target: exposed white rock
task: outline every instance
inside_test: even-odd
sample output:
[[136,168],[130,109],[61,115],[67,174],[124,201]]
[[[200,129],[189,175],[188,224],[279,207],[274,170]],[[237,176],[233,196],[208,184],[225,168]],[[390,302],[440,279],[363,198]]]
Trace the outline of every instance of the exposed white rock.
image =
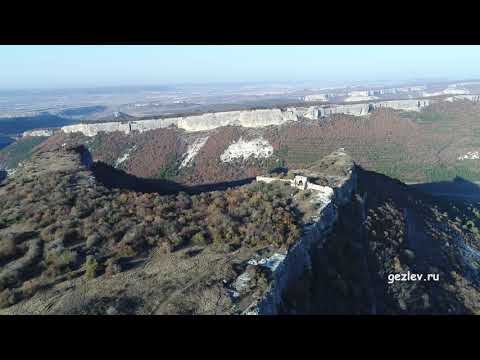
[[188,148],[181,163],[180,168],[182,168],[189,165],[207,141],[209,137],[207,136],[205,137],[196,139]]
[[137,131],[141,132],[165,127],[174,126],[189,132],[211,130],[223,126],[234,125],[255,128],[281,124],[292,121],[297,121],[298,118],[294,111],[284,111],[280,109],[260,109],[258,110],[234,111],[214,113],[207,113],[193,116],[133,121],[127,123],[117,122],[82,124],[73,125],[62,127],[61,130],[66,133],[80,132],[87,136],[94,136],[101,132],[110,132],[119,131],[127,134],[133,131]]
[[249,141],[244,141],[242,137],[236,142],[231,144],[222,154],[220,158],[222,162],[230,162],[236,159],[242,158],[245,160],[251,157],[260,158],[267,158],[272,155],[274,150],[271,144],[266,140],[260,137]]
[[[184,117],[177,117],[121,122],[79,124],[61,127],[61,130],[66,133],[80,132],[89,137],[95,136],[100,132],[113,132],[118,131],[127,134],[133,131],[141,132],[173,126],[188,132],[206,131],[225,126],[240,126],[250,128],[256,128],[284,124],[288,122],[297,121],[302,117],[315,120],[335,114],[345,114],[357,116],[363,116],[368,115],[370,108],[385,107],[410,111],[418,111],[421,107],[429,105],[428,100],[409,99],[411,100],[386,101],[377,103],[362,102],[364,103],[305,107],[291,107],[284,110],[276,108],[266,109],[209,113]],[[364,101],[376,98],[371,96],[363,97],[356,96],[354,100],[352,97],[349,101]]]
[[365,95],[367,96],[360,96],[356,95],[354,96],[350,96],[344,99],[346,100],[343,101],[348,102],[354,102],[365,101],[369,101],[378,99],[378,97]]
[[479,102],[480,100],[480,95],[454,95],[456,96],[449,97],[444,100],[450,102],[457,101],[466,100],[474,102]]
[[[316,185],[318,184],[307,183],[307,190],[313,191],[312,202],[318,205],[317,209],[320,211],[330,203],[334,197],[334,192],[333,188],[326,186]],[[317,221],[318,219],[314,217],[313,221]]]
[[445,95],[462,95],[471,93],[467,90],[466,89],[450,88],[452,87],[440,91],[434,92],[428,93],[430,92],[423,92],[422,95],[424,97],[429,97]]
[[131,130],[131,123],[113,122],[106,123],[81,124],[65,126],[60,129],[66,133],[73,133],[78,132],[82,133],[86,136],[90,137],[95,136],[100,132],[110,132],[119,131],[128,134]]
[[328,102],[328,99],[327,94],[311,94],[313,95],[308,95],[304,97],[304,100],[305,102],[318,101]]
[[424,107],[429,106],[430,102],[429,100],[419,99],[411,99],[407,100],[397,100],[385,101],[373,104],[374,108],[390,108],[398,110],[411,111],[420,111]]
[[369,94],[368,90],[357,90],[353,91],[350,91],[348,94],[348,96],[353,97],[367,97]]
[[241,292],[249,287],[249,283],[251,279],[250,275],[246,272],[245,272],[240,275],[237,278],[232,285],[233,288],[236,292],[241,293]]
[[472,152],[467,152],[466,154],[461,156],[456,159],[460,160],[473,160],[480,159],[480,151],[470,151]]
[[136,148],[136,146],[132,146],[134,147],[129,148],[121,157],[117,159],[115,163],[115,167],[117,167],[128,159],[132,151],[134,151]]
[[369,108],[369,104],[364,103],[366,104],[357,104],[341,105],[329,107],[325,108],[325,116],[329,116],[333,114],[344,114],[356,116],[364,116],[368,114]]
[[460,95],[469,94],[469,91],[464,89],[450,88],[448,88],[443,91],[444,94]]
[[28,137],[26,136],[35,137],[48,137],[53,135],[53,130],[47,129],[40,129],[38,130],[32,130],[23,132],[22,137]]
[[258,263],[258,265],[268,268],[272,271],[275,271],[281,263],[285,260],[286,254],[274,253],[271,257],[267,258],[262,258]]

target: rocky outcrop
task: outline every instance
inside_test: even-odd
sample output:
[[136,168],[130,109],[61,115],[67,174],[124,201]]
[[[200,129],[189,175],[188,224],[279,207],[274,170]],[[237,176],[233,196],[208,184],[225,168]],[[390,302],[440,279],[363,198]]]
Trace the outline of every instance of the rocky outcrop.
[[459,101],[466,101],[464,100],[475,102],[475,103],[480,101],[480,95],[454,95],[456,96],[449,97],[444,100],[450,102]]
[[42,129],[38,130],[32,130],[23,132],[22,137],[48,137],[53,135],[54,131],[50,129]]
[[290,122],[297,121],[302,117],[313,120],[324,118],[336,114],[344,114],[356,116],[365,116],[374,109],[385,107],[408,111],[418,111],[429,104],[428,100],[411,99],[407,100],[388,101],[373,103],[366,102],[353,104],[303,107],[290,107],[284,110],[279,108],[209,113],[190,116],[120,122],[109,122],[71,125],[62,127],[61,130],[65,133],[71,133],[80,132],[89,137],[94,136],[101,132],[113,132],[117,131],[128,134],[134,131],[142,132],[162,128],[167,128],[173,126],[188,132],[195,132],[206,131],[226,126],[239,126],[249,128],[258,128],[276,125],[280,125]]
[[[406,100],[398,100],[375,102],[368,102],[353,104],[323,106],[313,106],[306,108],[290,108],[296,111],[298,116],[301,116],[313,120],[324,118],[336,114],[344,114],[356,116],[363,116],[367,115],[372,111],[379,108],[389,108],[397,110],[410,111],[419,111],[430,104],[430,100],[418,99],[410,99]],[[367,100],[368,99],[350,100],[355,101]]]
[[136,131],[142,132],[159,128],[166,128],[172,126],[191,132],[212,130],[219,127],[233,125],[251,128],[263,127],[273,125],[279,125],[291,121],[297,121],[298,117],[293,111],[277,109],[263,109],[259,110],[237,111],[210,113],[185,117],[177,117],[125,122],[114,122],[87,124],[80,124],[62,127],[62,131],[66,133],[80,132],[87,136],[94,136],[103,131],[108,132],[119,131],[125,133]]
[[[274,315],[279,314],[283,306],[283,297],[286,290],[304,274],[312,270],[312,255],[316,248],[321,247],[337,221],[338,215],[337,207],[344,205],[349,202],[356,188],[357,177],[354,164],[349,155],[341,149],[327,156],[324,161],[330,165],[317,173],[329,186],[323,186],[315,185],[310,187],[306,186],[313,194],[312,201],[316,203],[318,211],[317,215],[311,223],[305,226],[303,235],[298,242],[289,249],[287,253],[274,255],[275,258],[263,259],[259,262],[252,259],[252,263],[269,267],[273,277],[269,287],[263,296],[244,310],[243,315]],[[270,182],[269,178],[258,177],[256,180]],[[321,162],[318,169],[323,168]],[[313,169],[308,175],[314,174]]]
[[420,109],[429,105],[431,101],[422,99],[411,99],[409,100],[396,100],[379,102],[373,104],[373,109],[382,108],[389,108],[398,110],[409,111],[420,111]]
[[272,155],[274,150],[271,144],[266,140],[262,138],[259,138],[247,141],[240,138],[239,140],[231,144],[222,154],[220,158],[222,162],[230,162],[237,159],[241,158],[245,160],[251,157],[260,158],[267,158]]

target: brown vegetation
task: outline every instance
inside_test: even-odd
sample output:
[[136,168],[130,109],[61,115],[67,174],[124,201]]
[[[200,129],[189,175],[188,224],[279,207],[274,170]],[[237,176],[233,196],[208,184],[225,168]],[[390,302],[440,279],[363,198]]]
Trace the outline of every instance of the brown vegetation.
[[271,246],[275,248],[287,248],[300,236],[303,216],[293,198],[297,190],[283,184],[271,184],[257,183],[221,192],[204,193],[191,196],[181,192],[175,195],[163,196],[153,193],[148,194],[107,188],[97,183],[90,171],[80,164],[79,155],[69,150],[60,150],[54,153],[37,153],[32,160],[0,188],[0,260],[2,267],[0,278],[1,301],[4,305],[33,295],[38,288],[37,281],[44,286],[55,283],[66,277],[74,277],[84,274],[87,280],[103,274],[113,276],[131,261],[142,257],[159,247],[172,252],[192,245],[205,246],[226,246],[232,249],[243,247]]

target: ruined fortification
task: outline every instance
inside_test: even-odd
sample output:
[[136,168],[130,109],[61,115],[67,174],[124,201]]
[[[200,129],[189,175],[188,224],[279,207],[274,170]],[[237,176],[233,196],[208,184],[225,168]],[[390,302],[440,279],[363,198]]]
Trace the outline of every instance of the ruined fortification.
[[[270,177],[257,177],[257,181],[267,182],[280,181],[286,182],[301,190],[313,192],[312,200],[317,206],[317,215],[310,224],[305,226],[303,236],[285,253],[277,253],[267,259],[256,260],[252,259],[249,263],[259,266],[266,266],[272,271],[273,279],[264,295],[258,300],[254,302],[242,312],[246,315],[272,315],[279,314],[283,306],[283,297],[286,289],[312,269],[312,254],[314,249],[322,246],[338,218],[338,206],[344,205],[350,201],[356,188],[357,180],[354,163],[349,155],[345,153],[343,148],[325,157],[319,165],[312,170],[298,171],[294,179],[289,180]],[[249,279],[245,273],[239,276],[243,282]],[[326,186],[319,185],[315,182],[323,182]]]

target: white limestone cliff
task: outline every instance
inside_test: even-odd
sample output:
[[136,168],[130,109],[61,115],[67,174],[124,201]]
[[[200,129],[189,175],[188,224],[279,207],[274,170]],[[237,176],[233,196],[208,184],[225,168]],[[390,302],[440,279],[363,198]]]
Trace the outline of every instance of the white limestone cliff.
[[372,103],[364,103],[303,107],[290,107],[285,110],[277,108],[265,109],[208,113],[183,117],[176,117],[125,122],[115,122],[80,124],[65,126],[60,129],[65,133],[72,133],[79,132],[90,137],[95,136],[100,132],[113,132],[118,131],[127,134],[133,131],[141,132],[173,126],[188,132],[195,132],[206,131],[225,126],[240,126],[248,128],[257,128],[283,124],[297,121],[302,117],[314,120],[324,118],[334,114],[344,114],[356,116],[367,116],[371,109],[384,107],[408,111],[418,111],[423,107],[429,105],[430,101],[421,99],[387,101]]
[[120,131],[127,134],[134,130],[140,132],[173,126],[190,132],[211,130],[223,126],[234,125],[253,128],[274,125],[280,125],[292,121],[297,121],[298,117],[293,111],[277,109],[261,109],[257,110],[236,111],[213,113],[208,113],[183,117],[176,117],[160,119],[142,120],[125,123],[117,122],[81,124],[65,126],[60,129],[66,133],[80,132],[87,136],[94,136],[103,131],[108,132]]
[[186,166],[190,165],[200,150],[205,144],[207,141],[209,137],[208,136],[196,139],[195,140],[191,145],[190,144],[186,152],[183,156],[183,159],[181,163],[180,168],[186,167]]
[[49,129],[41,129],[37,130],[31,130],[23,132],[22,137],[47,137],[52,136],[54,131]]

